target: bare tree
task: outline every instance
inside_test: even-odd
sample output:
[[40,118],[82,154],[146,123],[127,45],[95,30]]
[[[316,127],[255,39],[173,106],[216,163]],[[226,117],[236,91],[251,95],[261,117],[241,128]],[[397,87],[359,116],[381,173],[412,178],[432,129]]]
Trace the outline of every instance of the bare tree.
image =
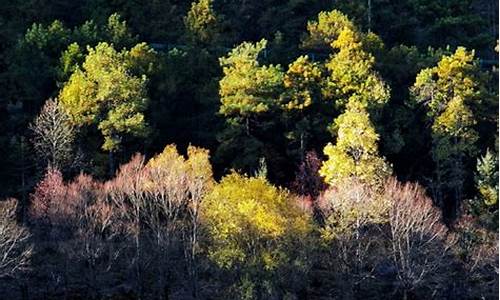
[[464,214],[454,225],[454,234],[457,239],[457,247],[454,248],[464,270],[466,275],[463,279],[471,298],[478,299],[492,299],[497,297],[499,286],[498,282],[499,278],[498,232],[489,230],[482,227],[480,221],[472,215]]
[[157,283],[160,290],[159,294],[167,298],[170,292],[171,284],[169,278],[174,267],[172,263],[175,250],[180,249],[180,239],[183,226],[182,222],[183,214],[186,210],[188,194],[187,185],[187,172],[185,160],[177,151],[174,145],[170,145],[165,148],[163,152],[150,160],[146,166],[144,186],[147,202],[147,206],[144,207],[147,212],[144,219],[148,226],[155,247],[156,259],[155,264],[158,269],[157,276]]
[[198,296],[198,268],[197,255],[199,239],[200,223],[200,208],[202,200],[214,185],[213,173],[209,159],[209,154],[208,150],[197,148],[189,145],[188,149],[187,172],[187,189],[189,196],[187,200],[187,215],[187,231],[188,240],[187,247],[185,247],[185,253],[188,264],[188,269],[191,277],[193,296],[196,300]]
[[149,204],[144,192],[144,156],[137,154],[128,163],[121,166],[115,178],[105,183],[105,193],[117,211],[117,218],[134,241],[134,249],[129,266],[134,269],[138,293],[138,298],[142,299],[143,281],[143,268],[141,264],[143,263],[142,242],[142,237],[144,233],[142,229],[142,221],[145,216],[145,209]]
[[72,261],[74,266],[79,261],[84,268],[84,271],[81,277],[89,287],[89,294],[94,298],[99,298],[103,282],[112,277],[111,270],[120,257],[123,247],[119,241],[121,237],[120,233],[122,232],[119,221],[116,217],[116,213],[113,206],[107,202],[102,185],[86,175],[80,175],[77,179],[70,184],[68,188],[70,196],[78,198],[77,202],[81,204],[76,209],[77,215],[74,222],[75,229],[73,238],[65,245],[65,250]]
[[64,112],[57,99],[48,99],[45,103],[41,111],[34,121],[29,127],[33,134],[32,141],[36,154],[39,160],[44,162],[44,167],[49,166],[63,170],[75,164],[75,160],[74,143],[76,134],[75,129],[70,122],[69,116]]
[[333,274],[337,277],[333,283],[337,285],[334,294],[338,294],[348,298],[352,297],[356,294],[366,281],[373,279],[376,266],[383,257],[384,246],[381,236],[381,227],[387,220],[388,205],[384,199],[378,196],[378,192],[352,178],[328,190],[320,196],[318,203],[324,222],[322,230],[322,235],[328,246],[327,251],[332,263]]
[[15,216],[17,204],[17,200],[13,199],[10,199],[0,202],[0,278],[10,276],[15,276],[17,272],[25,270],[29,267],[30,259],[32,255],[33,249],[29,242],[30,238],[30,234],[26,228],[19,226],[16,222]]
[[390,203],[389,217],[390,237],[390,251],[397,273],[397,277],[405,299],[409,292],[413,292],[418,288],[432,288],[432,292],[436,292],[446,273],[446,267],[450,261],[448,257],[454,239],[449,239],[447,227],[442,222],[440,210],[434,206],[431,199],[427,197],[423,188],[417,184],[407,183],[403,184],[394,179],[390,179],[385,186],[383,197]]

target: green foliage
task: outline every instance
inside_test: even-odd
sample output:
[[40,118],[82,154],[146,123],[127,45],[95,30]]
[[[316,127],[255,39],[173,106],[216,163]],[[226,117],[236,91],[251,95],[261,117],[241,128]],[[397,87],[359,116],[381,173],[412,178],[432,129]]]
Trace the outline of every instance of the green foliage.
[[[311,230],[311,225],[308,216],[297,207],[287,191],[273,186],[263,177],[248,177],[235,173],[225,176],[221,181],[205,199],[202,204],[202,218],[207,228],[211,242],[208,251],[209,258],[221,268],[239,274],[240,278],[235,278],[232,282],[248,278],[263,294],[265,285],[275,285],[278,281],[277,272],[290,264],[297,266],[303,264],[302,257],[294,255],[292,241],[304,241]],[[304,271],[297,268],[295,272]]]
[[499,181],[498,164],[498,155],[494,152],[487,150],[484,156],[477,159],[475,179],[474,179],[477,192],[477,196],[470,200],[469,201],[469,207],[472,214],[478,218],[480,224],[490,229],[494,230],[498,230],[498,199],[499,189],[498,185]]
[[90,48],[81,69],[77,69],[71,76],[69,80],[60,93],[60,102],[71,117],[74,124],[81,126],[95,124],[101,132],[104,138],[103,150],[110,151],[117,151],[124,136],[146,137],[148,130],[143,113],[147,107],[146,86],[146,76],[133,76],[127,67],[126,58],[130,55],[128,51],[117,52],[112,45],[101,43],[94,49]]
[[323,49],[329,47],[332,43],[338,39],[342,31],[346,29],[351,31],[355,30],[354,24],[350,21],[346,15],[337,10],[333,10],[328,12],[319,12],[317,20],[311,21],[308,22],[307,27],[308,35],[303,39],[302,46],[306,48],[310,48]]
[[347,179],[356,179],[364,184],[376,186],[384,183],[385,179],[391,174],[391,168],[383,157],[379,157],[377,143],[379,138],[369,118],[369,114],[363,106],[355,102],[350,102],[346,111],[335,120],[335,125],[337,132],[337,140],[335,145],[329,144],[324,148],[324,152],[329,158],[323,164],[319,172],[325,179],[327,183],[334,186],[342,182]]
[[286,110],[304,110],[313,104],[313,101],[318,101],[320,94],[320,87],[322,76],[322,72],[319,64],[311,61],[308,56],[301,56],[290,64],[287,71],[284,76],[283,83],[285,90],[282,96],[283,105]]
[[[418,103],[423,103],[427,109],[427,115],[432,125],[432,138],[433,142],[432,155],[436,164],[437,188],[440,192],[444,188],[453,191],[453,201],[460,201],[462,197],[462,191],[467,169],[466,164],[477,152],[477,146],[478,134],[474,127],[478,119],[473,112],[473,108],[479,104],[485,95],[485,89],[480,80],[480,71],[474,60],[474,52],[468,52],[465,48],[459,47],[454,54],[443,57],[436,67],[424,69],[418,75],[412,89],[412,93]],[[442,197],[438,195],[438,201],[443,201]]]
[[189,11],[187,15],[184,20],[184,23],[190,37],[194,41],[199,41],[203,43],[207,43],[214,42],[218,38],[219,32],[219,22],[218,17],[214,11],[213,6],[213,0],[200,0],[197,2],[193,2]]
[[34,23],[27,31],[24,38],[25,42],[29,45],[36,47],[41,50],[45,49],[56,52],[60,49],[60,45],[64,45],[68,41],[70,37],[70,32],[60,21],[56,20],[46,27],[41,24]]
[[363,44],[359,34],[353,30],[347,29],[343,29],[336,40],[330,45],[339,51],[331,57],[326,66],[329,72],[329,76],[324,88],[324,93],[325,97],[333,100],[338,107],[344,107],[348,101],[354,101],[358,102],[364,106],[371,108],[379,107],[387,102],[390,96],[390,92],[389,88],[374,69],[375,60],[373,56],[363,50]]
[[484,204],[490,206],[494,205],[498,205],[498,176],[499,178],[498,169],[498,157],[494,155],[491,151],[487,150],[486,154],[477,160],[477,173],[475,178],[476,186],[479,192]]
[[233,49],[228,56],[219,59],[224,75],[220,82],[219,94],[221,103],[219,113],[226,117],[226,127],[219,136],[222,143],[217,152],[217,156],[229,158],[232,167],[247,170],[257,167],[257,159],[266,155],[264,150],[267,146],[258,138],[272,127],[277,120],[268,119],[279,107],[279,98],[283,83],[283,73],[279,65],[259,65],[259,56],[265,49],[267,41],[263,40],[254,44],[246,42]]
[[79,66],[84,60],[85,56],[80,47],[77,43],[71,43],[68,47],[62,54],[60,59],[60,63],[58,69],[58,77],[60,82],[65,82],[70,76]]
[[131,46],[137,42],[137,37],[132,35],[127,25],[127,21],[122,21],[120,14],[115,13],[110,15],[108,19],[107,25],[104,30],[104,33],[108,42],[114,44],[117,49],[121,49],[122,48]]
[[221,102],[220,113],[226,116],[231,116],[247,118],[251,115],[267,112],[277,106],[277,100],[282,83],[283,75],[280,66],[268,65],[270,66],[261,66],[258,61],[259,54],[266,48],[267,43],[264,39],[254,44],[246,42],[233,49],[227,56],[220,59],[220,64],[223,69],[224,76],[220,82],[220,90]]

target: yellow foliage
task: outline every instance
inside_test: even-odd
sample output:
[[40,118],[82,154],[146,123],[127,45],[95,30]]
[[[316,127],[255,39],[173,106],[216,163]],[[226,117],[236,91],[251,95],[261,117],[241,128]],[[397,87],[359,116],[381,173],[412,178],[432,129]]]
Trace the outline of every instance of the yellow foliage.
[[209,231],[213,243],[209,250],[211,259],[222,267],[230,268],[236,264],[240,263],[247,267],[262,267],[266,269],[274,269],[285,261],[287,257],[287,240],[291,238],[299,239],[311,230],[311,224],[307,215],[303,212],[290,200],[290,196],[287,191],[273,186],[261,177],[249,177],[233,173],[225,177],[221,181],[204,200],[202,204],[202,212],[203,220]]

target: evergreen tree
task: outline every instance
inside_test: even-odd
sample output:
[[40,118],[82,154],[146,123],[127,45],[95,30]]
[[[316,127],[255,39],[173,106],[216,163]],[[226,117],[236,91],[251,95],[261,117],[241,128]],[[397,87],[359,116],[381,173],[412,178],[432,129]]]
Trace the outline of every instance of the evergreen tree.
[[258,60],[260,55],[265,49],[267,41],[262,40],[254,44],[245,42],[233,49],[227,56],[220,59],[220,63],[223,69],[224,77],[219,81],[220,87],[219,91],[221,103],[219,113],[226,118],[226,127],[220,136],[221,142],[217,155],[220,157],[232,152],[233,158],[229,158],[232,166],[245,169],[256,167],[258,158],[265,156],[264,145],[259,136],[272,125],[272,120],[266,121],[266,117],[279,108],[279,97],[283,82],[283,73],[279,65],[261,65]]
[[82,69],[78,68],[72,75],[60,93],[60,100],[62,105],[74,124],[80,126],[94,125],[98,128],[104,139],[102,149],[110,153],[118,151],[125,137],[137,137],[142,138],[147,136],[149,130],[144,117],[144,112],[147,108],[148,102],[146,91],[146,75],[136,76],[132,74],[127,58],[131,53],[126,50],[118,53],[111,44],[101,43],[94,48],[89,48]]
[[[480,71],[477,64],[474,60],[474,52],[470,52],[459,46],[454,54],[442,57],[437,66],[422,70],[418,75],[412,89],[413,96],[418,103],[422,103],[426,107],[428,118],[432,125],[432,156],[436,166],[435,200],[442,205],[446,205],[454,213],[463,197],[463,190],[469,163],[476,156],[478,135],[475,127],[477,120],[474,114],[474,107],[480,103],[483,97],[487,96],[484,86],[481,86]],[[444,197],[451,192],[451,198]]]
[[193,2],[189,11],[184,20],[184,23],[190,40],[194,42],[209,43],[213,43],[218,38],[219,32],[219,20],[213,8],[213,0],[200,0],[197,2]]

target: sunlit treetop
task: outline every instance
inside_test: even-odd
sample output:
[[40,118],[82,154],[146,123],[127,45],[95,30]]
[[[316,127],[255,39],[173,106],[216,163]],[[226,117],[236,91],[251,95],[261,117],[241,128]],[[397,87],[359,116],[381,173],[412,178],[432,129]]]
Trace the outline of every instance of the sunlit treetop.
[[215,12],[213,8],[213,0],[200,0],[192,3],[191,8],[187,15],[184,19],[184,23],[191,39],[205,43],[212,42],[218,37],[219,31],[219,19]]
[[468,104],[474,101],[481,101],[481,93],[484,92],[479,85],[479,67],[474,59],[474,51],[468,51],[462,47],[458,47],[453,55],[444,55],[437,66],[425,69],[420,72],[412,89],[412,93],[416,101],[423,104],[428,107],[428,116],[435,117],[442,113],[450,101],[456,97],[460,98]]
[[286,110],[302,110],[312,105],[314,101],[319,101],[318,97],[320,96],[320,87],[322,76],[321,68],[319,64],[311,61],[308,56],[301,56],[290,64],[284,78],[284,85],[285,91],[282,97],[283,105]]
[[143,113],[147,107],[146,76],[133,76],[127,66],[125,58],[128,54],[128,51],[117,52],[111,44],[101,43],[94,48],[88,48],[88,53],[81,69],[77,69],[71,76],[60,93],[60,101],[75,125],[82,126],[95,124],[104,137],[103,149],[107,151],[113,151],[118,149],[124,136],[129,135],[139,137],[147,136],[148,130]]
[[306,48],[321,49],[328,47],[338,38],[342,30],[345,29],[355,30],[355,26],[346,15],[337,10],[333,10],[329,12],[320,12],[317,20],[311,21],[308,22],[307,27],[308,34],[303,41],[302,46]]
[[267,270],[274,269],[286,260],[286,251],[287,239],[293,236],[297,238],[306,234],[311,230],[309,217],[297,207],[290,197],[289,192],[273,186],[263,177],[249,177],[235,173],[226,176],[203,201],[203,219],[207,224],[213,245],[209,250],[209,257],[222,267],[227,268],[237,265],[242,265],[248,268],[263,268]]
[[340,108],[344,107],[348,102],[355,101],[369,109],[379,107],[387,102],[390,96],[390,89],[374,69],[375,60],[374,57],[363,49],[363,44],[359,34],[351,29],[344,28],[340,33],[337,39],[330,45],[339,52],[332,55],[331,59],[326,63],[326,67],[329,72],[329,76],[323,90],[324,96],[335,101],[335,105]]
[[337,139],[335,145],[329,143],[324,149],[324,153],[328,156],[328,160],[324,162],[319,172],[321,176],[325,177],[325,182],[333,186],[341,184],[348,179],[354,179],[361,183],[373,186],[379,186],[384,183],[385,179],[392,173],[390,165],[378,153],[378,142],[379,138],[370,120],[369,115],[365,108],[357,102],[353,101],[348,104],[346,111],[335,120],[335,128],[337,132]]
[[220,65],[222,66],[224,77],[219,81],[220,86],[219,93],[221,97],[221,102],[220,113],[226,116],[236,116],[247,117],[252,114],[264,113],[277,106],[280,89],[283,79],[283,75],[280,66],[271,65],[265,66],[260,65],[258,60],[259,56],[266,47],[267,41],[264,39],[256,43],[245,42],[235,48],[225,57],[220,58]]

